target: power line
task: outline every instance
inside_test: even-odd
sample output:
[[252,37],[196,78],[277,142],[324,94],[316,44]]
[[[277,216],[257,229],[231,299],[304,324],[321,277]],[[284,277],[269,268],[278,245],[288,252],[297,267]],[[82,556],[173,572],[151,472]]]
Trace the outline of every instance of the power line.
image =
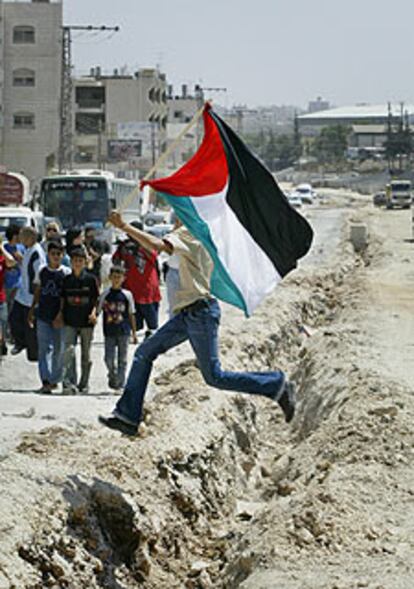
[[99,26],[89,25],[73,25],[62,27],[62,46],[61,69],[61,85],[60,108],[60,127],[58,164],[60,173],[65,168],[72,168],[73,147],[72,126],[72,95],[73,91],[72,72],[72,32],[76,31],[88,33],[92,33],[94,36],[100,33],[111,31],[115,34],[121,29],[117,26],[112,27],[104,25]]

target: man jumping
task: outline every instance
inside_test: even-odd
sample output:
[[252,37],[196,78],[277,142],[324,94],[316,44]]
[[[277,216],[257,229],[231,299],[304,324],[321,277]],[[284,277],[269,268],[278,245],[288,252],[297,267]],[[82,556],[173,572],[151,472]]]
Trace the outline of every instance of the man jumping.
[[294,384],[288,381],[285,374],[281,370],[265,372],[231,372],[222,370],[218,353],[218,331],[221,313],[217,300],[210,295],[210,279],[213,268],[212,260],[203,245],[193,237],[185,227],[181,226],[162,239],[156,237],[125,223],[118,211],[112,211],[109,221],[146,249],[178,255],[180,259],[179,269],[180,285],[176,295],[173,317],[137,348],[124,391],[111,416],[98,418],[101,424],[129,435],[136,435],[142,416],[143,403],[154,360],[161,354],[189,339],[206,383],[220,389],[265,396],[274,401],[278,402],[284,414],[286,422],[290,422],[294,417],[296,401]]

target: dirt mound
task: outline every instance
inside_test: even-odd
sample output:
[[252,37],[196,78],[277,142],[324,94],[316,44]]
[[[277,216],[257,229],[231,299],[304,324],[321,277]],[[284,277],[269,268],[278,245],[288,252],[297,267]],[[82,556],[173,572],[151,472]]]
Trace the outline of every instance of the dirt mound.
[[[208,388],[202,381],[194,361],[184,362],[157,378],[157,396],[147,409],[146,423],[138,439],[132,440],[94,428],[49,428],[38,434],[26,434],[15,455],[3,461],[3,476],[11,477],[9,502],[0,498],[0,507],[9,536],[0,559],[0,586],[16,589],[65,588],[219,588],[348,589],[352,587],[409,588],[412,577],[412,519],[404,517],[412,501],[413,416],[414,408],[411,392],[365,364],[366,327],[359,310],[364,299],[367,268],[377,264],[379,250],[376,240],[369,251],[357,258],[345,243],[340,261],[335,267],[294,274],[252,320],[223,333],[221,350],[225,367],[262,370],[284,365],[297,383],[300,405],[292,428],[285,426],[278,406],[265,399],[224,393]],[[27,524],[13,530],[25,509]],[[18,492],[18,483],[26,476],[26,493]],[[10,503],[15,510],[5,512]]]

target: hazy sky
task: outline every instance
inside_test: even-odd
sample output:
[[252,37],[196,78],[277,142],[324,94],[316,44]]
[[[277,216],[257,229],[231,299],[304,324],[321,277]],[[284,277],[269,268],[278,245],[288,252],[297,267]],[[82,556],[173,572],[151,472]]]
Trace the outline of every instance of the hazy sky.
[[101,65],[106,71],[127,64],[132,72],[139,68],[159,64],[166,73],[168,81],[176,86],[199,83],[206,87],[227,87],[227,97],[217,101],[230,107],[234,103],[245,103],[251,106],[270,104],[294,104],[306,107],[308,100],[320,95],[338,105],[362,102],[380,103],[388,100],[414,102],[413,60],[414,56],[414,0],[346,0],[211,0],[202,2],[195,0],[63,0],[65,24],[120,25],[121,31],[110,38],[108,34],[95,35],[74,33],[74,60],[77,73],[86,73],[90,67]]

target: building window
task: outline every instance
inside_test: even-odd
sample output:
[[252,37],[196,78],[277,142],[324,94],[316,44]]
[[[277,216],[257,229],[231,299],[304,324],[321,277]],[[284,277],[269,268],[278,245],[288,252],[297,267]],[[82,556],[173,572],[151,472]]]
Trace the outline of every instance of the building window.
[[20,69],[14,70],[13,75],[13,86],[24,87],[31,87],[35,86],[35,72],[30,69],[25,69],[24,68]]
[[74,161],[77,163],[92,163],[94,160],[93,148],[88,148],[88,150],[82,151],[78,151],[74,156]]
[[100,133],[104,132],[105,126],[105,117],[103,113],[77,113],[75,117],[75,128],[77,133],[84,135],[97,135]]
[[149,99],[152,103],[153,102],[155,101],[155,88],[151,88],[149,91]]
[[33,113],[17,113],[13,115],[13,127],[16,129],[35,129],[35,117]]
[[34,27],[30,26],[16,26],[13,30],[13,43],[20,44],[31,44],[35,43],[35,31]]
[[98,109],[102,108],[105,103],[105,87],[85,86],[78,86],[75,90],[75,96],[76,104],[82,109],[94,109],[92,108]]

